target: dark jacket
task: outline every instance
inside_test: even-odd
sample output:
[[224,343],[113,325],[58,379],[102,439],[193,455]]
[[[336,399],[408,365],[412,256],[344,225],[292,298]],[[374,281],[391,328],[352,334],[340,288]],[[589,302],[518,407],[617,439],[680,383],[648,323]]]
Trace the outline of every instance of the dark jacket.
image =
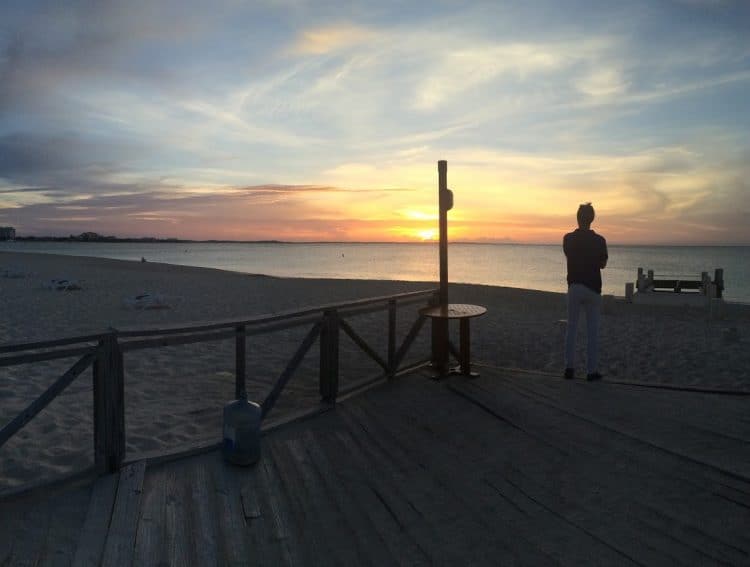
[[592,230],[579,228],[572,232],[565,235],[563,241],[563,249],[567,259],[567,281],[569,285],[575,283],[584,285],[597,293],[601,294],[602,283],[600,270],[608,258],[606,240]]

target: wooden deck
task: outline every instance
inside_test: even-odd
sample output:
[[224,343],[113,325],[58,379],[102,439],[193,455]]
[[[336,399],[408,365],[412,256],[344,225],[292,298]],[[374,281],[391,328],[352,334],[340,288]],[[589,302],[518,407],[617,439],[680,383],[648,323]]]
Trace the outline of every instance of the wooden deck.
[[517,371],[482,368],[481,378],[431,382],[423,372],[408,375],[338,404],[334,410],[265,435],[261,464],[248,470],[225,465],[217,452],[146,467],[139,462],[90,486],[69,487],[0,504],[0,565],[41,564],[68,565],[480,565],[750,565],[750,398],[575,381]]

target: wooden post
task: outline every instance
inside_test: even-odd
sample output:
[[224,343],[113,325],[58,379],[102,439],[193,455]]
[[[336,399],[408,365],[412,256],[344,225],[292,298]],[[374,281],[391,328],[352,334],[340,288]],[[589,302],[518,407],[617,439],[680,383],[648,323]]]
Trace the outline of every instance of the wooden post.
[[125,456],[124,374],[123,357],[118,344],[115,330],[99,342],[99,352],[93,368],[94,436],[95,464],[100,472],[114,472],[119,470]]
[[[447,213],[453,206],[453,196],[447,185],[447,161],[441,159],[438,163],[439,185],[439,261],[440,282],[438,304],[446,308],[449,304],[448,287],[448,232]],[[439,375],[443,375],[447,372],[449,352],[449,342],[448,319],[432,318],[432,353],[433,363]]]
[[625,296],[628,303],[632,303],[633,302],[634,290],[634,286],[632,282],[627,282],[625,288]]
[[447,212],[453,207],[453,198],[452,193],[447,186],[447,161],[442,160],[438,162],[439,184],[439,249],[440,293],[440,304],[447,306],[449,302],[448,295],[448,233]]
[[[431,329],[432,363],[438,376],[447,375],[449,359],[449,334],[448,319],[436,317],[431,317]],[[430,302],[430,306],[440,305],[440,296],[438,291],[432,298]]]
[[247,399],[246,384],[246,338],[244,325],[238,325],[235,329],[236,333],[235,342],[236,359],[235,364],[235,399]]
[[723,268],[715,268],[714,283],[716,286],[716,298],[722,298],[724,287]]
[[391,378],[395,375],[396,369],[396,319],[397,313],[396,300],[392,299],[388,301],[388,360],[388,377]]
[[320,339],[320,390],[321,398],[325,401],[331,403],[335,402],[338,393],[339,371],[339,335],[338,312],[334,309],[324,311],[324,319]]

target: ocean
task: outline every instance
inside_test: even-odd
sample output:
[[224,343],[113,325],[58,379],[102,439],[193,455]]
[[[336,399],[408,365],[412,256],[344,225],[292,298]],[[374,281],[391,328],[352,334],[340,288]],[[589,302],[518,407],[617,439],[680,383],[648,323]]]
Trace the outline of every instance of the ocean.
[[[288,277],[433,281],[439,280],[437,243],[128,243],[28,242],[0,242],[0,250],[101,257],[138,261],[143,257],[148,261],[223,269],[240,272]],[[724,268],[725,300],[750,304],[750,246],[679,247],[675,246],[627,246],[609,245],[609,264],[603,272],[603,293],[624,296],[625,283],[635,281],[638,267],[654,270],[656,274],[697,277],[704,270],[712,276],[715,268]],[[482,244],[451,243],[449,247],[449,282],[470,283],[565,292],[565,260],[559,245]],[[71,279],[76,274],[65,274]]]

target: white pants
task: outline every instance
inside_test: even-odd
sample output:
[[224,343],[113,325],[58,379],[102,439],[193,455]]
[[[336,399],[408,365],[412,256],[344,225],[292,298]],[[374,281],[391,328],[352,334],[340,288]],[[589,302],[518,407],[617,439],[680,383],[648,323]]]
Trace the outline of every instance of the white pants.
[[575,368],[575,345],[577,328],[581,309],[585,309],[587,332],[587,371],[590,375],[598,370],[598,334],[602,296],[581,284],[570,284],[568,290],[568,320],[566,337],[565,360],[565,368]]

